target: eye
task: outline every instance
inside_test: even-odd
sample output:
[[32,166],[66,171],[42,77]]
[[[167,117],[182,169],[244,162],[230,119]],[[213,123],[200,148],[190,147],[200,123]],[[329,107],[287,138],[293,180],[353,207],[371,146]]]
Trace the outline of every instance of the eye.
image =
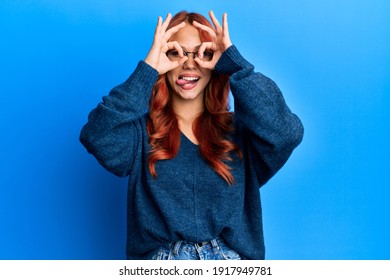
[[204,60],[211,60],[213,56],[213,52],[210,50],[205,50],[203,53]]
[[179,52],[175,49],[170,49],[172,50],[168,50],[166,53],[167,56],[169,60],[174,61],[176,61],[180,59],[180,57]]
[[179,54],[177,50],[173,49],[170,50],[165,54],[169,57],[179,57]]
[[205,50],[203,54],[205,56],[212,56],[213,54],[214,53],[210,50]]

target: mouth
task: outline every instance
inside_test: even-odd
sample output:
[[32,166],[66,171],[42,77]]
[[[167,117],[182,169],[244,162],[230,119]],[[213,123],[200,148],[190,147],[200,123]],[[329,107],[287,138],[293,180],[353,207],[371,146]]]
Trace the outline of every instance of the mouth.
[[181,88],[186,90],[193,89],[197,84],[200,79],[200,77],[199,76],[191,75],[182,75],[176,80],[176,84],[180,86]]

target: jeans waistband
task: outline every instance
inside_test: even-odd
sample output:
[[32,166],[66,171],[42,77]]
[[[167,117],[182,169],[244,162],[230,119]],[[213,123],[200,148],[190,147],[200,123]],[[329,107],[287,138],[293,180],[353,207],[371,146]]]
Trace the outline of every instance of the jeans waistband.
[[216,254],[218,253],[219,249],[219,243],[222,242],[223,242],[221,238],[218,237],[218,238],[208,241],[195,243],[196,242],[183,241],[179,241],[175,242],[172,244],[173,248],[172,250],[173,254],[178,255],[180,248],[183,244],[194,246],[197,250],[203,247],[211,247]]

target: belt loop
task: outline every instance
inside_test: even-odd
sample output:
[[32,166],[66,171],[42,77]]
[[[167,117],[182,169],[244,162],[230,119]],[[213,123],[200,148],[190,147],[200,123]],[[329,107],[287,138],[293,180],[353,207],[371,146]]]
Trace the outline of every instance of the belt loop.
[[178,241],[174,244],[173,251],[172,249],[173,254],[177,256],[179,254],[179,250],[182,243],[182,241]]
[[212,239],[214,240],[211,240],[211,242],[214,254],[218,254],[219,252],[219,247],[218,243],[216,239]]

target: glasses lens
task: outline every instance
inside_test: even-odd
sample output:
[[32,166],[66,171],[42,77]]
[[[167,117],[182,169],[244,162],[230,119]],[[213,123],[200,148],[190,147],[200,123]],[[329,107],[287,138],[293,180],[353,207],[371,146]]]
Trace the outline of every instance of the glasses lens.
[[203,56],[202,60],[205,61],[211,61],[213,57],[213,52],[210,50],[205,50],[203,54]]
[[[180,60],[181,57],[180,56],[178,51],[174,49],[172,49],[168,51],[167,50],[166,54],[169,60],[174,61]],[[205,61],[211,61],[213,57],[213,52],[210,50],[206,50],[203,52],[203,56],[202,60]],[[197,52],[184,52],[184,55],[187,56],[190,54],[194,55],[193,56],[193,58],[198,57],[198,56]]]
[[169,60],[174,61],[176,61],[180,59],[180,56],[177,50],[173,49],[169,50],[166,54]]

